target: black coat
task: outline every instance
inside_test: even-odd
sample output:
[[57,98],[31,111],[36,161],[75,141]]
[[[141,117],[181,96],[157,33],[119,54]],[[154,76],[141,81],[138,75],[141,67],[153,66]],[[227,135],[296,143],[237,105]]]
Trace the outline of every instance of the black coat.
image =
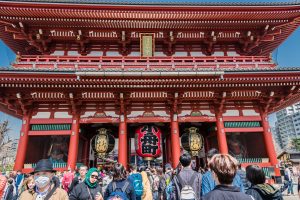
[[254,197],[255,200],[283,200],[283,198],[281,192],[269,184],[262,184],[258,185],[255,185],[251,187],[247,190],[246,194],[248,194]]
[[73,189],[80,183],[83,181],[79,180],[79,177],[76,176],[73,180],[69,188],[68,193],[70,194]]
[[102,190],[99,184],[96,185],[98,186],[94,188],[89,188],[88,185],[84,182],[82,182],[75,186],[75,187],[71,192],[69,198],[69,200],[90,200],[90,196],[88,191],[88,187],[93,199],[91,200],[95,200],[95,196],[96,196],[98,192],[102,194]]
[[13,200],[13,193],[14,189],[13,185],[9,185],[6,190],[5,195],[3,199],[6,200]]
[[200,199],[205,200],[253,200],[253,198],[250,198],[252,197],[241,192],[239,188],[234,186],[217,185],[213,190],[205,195]]

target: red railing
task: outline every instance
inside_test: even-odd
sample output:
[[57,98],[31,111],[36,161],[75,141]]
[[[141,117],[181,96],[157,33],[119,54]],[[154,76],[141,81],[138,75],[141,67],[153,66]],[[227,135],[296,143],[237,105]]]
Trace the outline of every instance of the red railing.
[[243,68],[255,69],[256,68],[273,68],[276,66],[269,57],[259,56],[238,56],[234,57],[230,56],[210,57],[149,57],[145,58],[137,57],[101,57],[79,56],[32,56],[22,56],[17,59],[13,66],[16,68],[25,68],[48,69],[75,69],[82,70],[86,69],[101,70],[126,70],[160,70],[164,69],[168,70],[185,69],[189,70],[206,69],[206,68],[213,69]]

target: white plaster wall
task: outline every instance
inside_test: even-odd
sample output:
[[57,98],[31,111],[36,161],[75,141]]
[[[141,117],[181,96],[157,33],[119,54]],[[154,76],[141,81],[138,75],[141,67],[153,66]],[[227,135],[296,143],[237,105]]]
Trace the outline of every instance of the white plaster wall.
[[54,118],[72,118],[72,116],[67,113],[69,112],[55,112],[54,114]]
[[226,112],[222,115],[225,116],[239,116],[239,111],[237,110],[226,110]]
[[34,119],[40,119],[38,118],[45,119],[49,119],[51,114],[50,112],[39,112],[35,115],[31,117]]
[[50,55],[55,56],[63,56],[64,55],[64,51],[55,51]]
[[260,116],[260,114],[256,112],[254,111],[256,110],[242,110],[243,116]]

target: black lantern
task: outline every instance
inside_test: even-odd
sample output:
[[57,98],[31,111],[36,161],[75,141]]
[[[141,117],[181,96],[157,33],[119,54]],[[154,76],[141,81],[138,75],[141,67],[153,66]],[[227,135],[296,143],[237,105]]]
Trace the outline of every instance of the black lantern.
[[93,137],[91,141],[91,145],[93,150],[97,155],[97,157],[101,158],[105,158],[106,155],[114,149],[115,141],[115,139],[111,133],[112,133],[111,130],[105,128],[101,128],[97,130],[98,134]]
[[202,135],[199,134],[199,129],[195,127],[191,127],[186,129],[185,129],[184,133],[181,137],[181,142],[182,146],[186,151],[190,152],[192,156],[198,156],[200,151],[203,147],[204,140]]

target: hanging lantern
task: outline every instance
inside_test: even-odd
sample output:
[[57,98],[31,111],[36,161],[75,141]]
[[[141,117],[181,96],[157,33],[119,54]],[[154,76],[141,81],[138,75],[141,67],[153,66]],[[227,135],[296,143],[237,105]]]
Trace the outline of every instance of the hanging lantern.
[[114,149],[115,141],[115,140],[112,134],[111,135],[111,130],[104,128],[99,128],[101,129],[97,130],[98,134],[93,137],[91,141],[91,143],[93,150],[97,155],[97,157],[101,158],[105,158],[106,155]]
[[157,127],[153,125],[146,125],[139,127],[136,131],[135,135],[136,147],[136,152],[138,156],[143,157],[144,160],[152,160],[155,158],[159,157],[161,154],[161,130]]
[[183,147],[186,151],[190,152],[192,156],[198,156],[199,154],[199,152],[203,147],[204,140],[202,135],[199,134],[199,129],[195,127],[192,127],[185,129],[185,133],[181,136],[181,143]]

